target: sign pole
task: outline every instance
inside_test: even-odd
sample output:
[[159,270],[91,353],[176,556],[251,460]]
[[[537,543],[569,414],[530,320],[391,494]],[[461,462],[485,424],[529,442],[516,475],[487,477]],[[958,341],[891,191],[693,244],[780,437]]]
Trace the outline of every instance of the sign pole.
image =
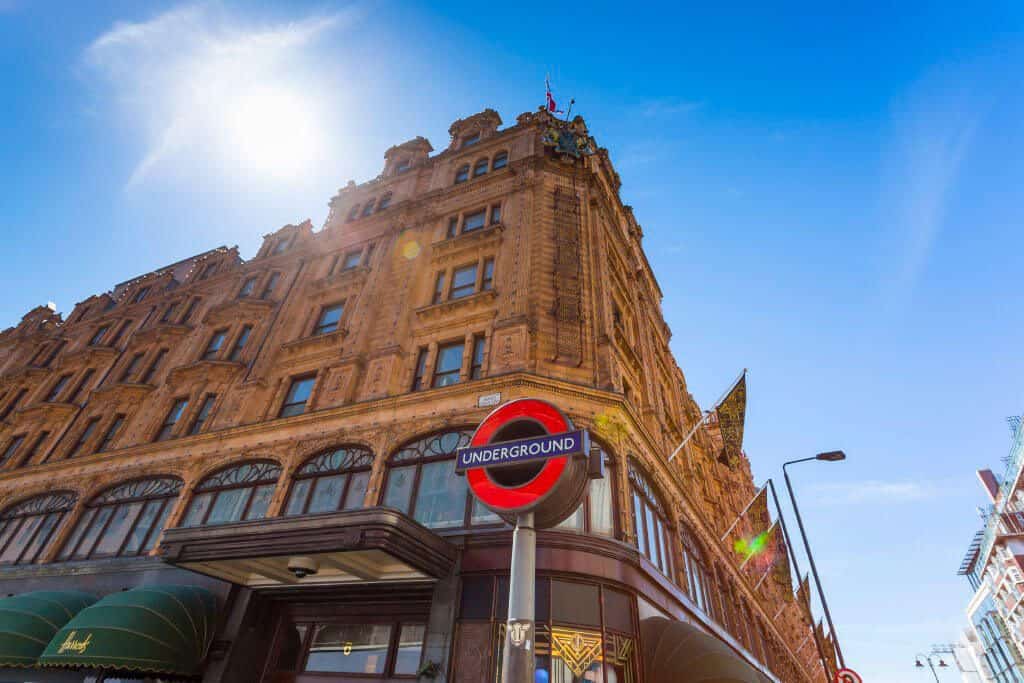
[[502,683],[534,683],[535,669],[535,591],[536,535],[533,512],[518,513],[513,535],[508,616],[502,662]]

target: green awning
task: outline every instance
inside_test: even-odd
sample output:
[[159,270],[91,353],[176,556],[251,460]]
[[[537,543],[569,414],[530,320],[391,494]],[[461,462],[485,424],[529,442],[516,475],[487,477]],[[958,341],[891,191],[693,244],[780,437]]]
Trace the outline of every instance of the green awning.
[[198,674],[214,631],[216,612],[216,599],[208,590],[194,586],[170,585],[153,585],[111,594],[82,611],[62,628],[49,643],[39,660],[39,665],[192,676]]
[[56,632],[84,608],[96,602],[96,596],[78,592],[37,591],[0,599],[0,666],[10,667],[33,666]]

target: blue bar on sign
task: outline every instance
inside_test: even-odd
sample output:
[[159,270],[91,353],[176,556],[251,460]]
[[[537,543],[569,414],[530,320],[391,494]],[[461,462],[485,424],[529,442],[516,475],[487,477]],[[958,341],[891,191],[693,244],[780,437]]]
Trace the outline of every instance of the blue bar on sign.
[[501,442],[480,446],[461,447],[457,453],[456,472],[474,468],[518,464],[526,461],[586,453],[588,449],[588,435],[585,429],[557,434],[540,436]]

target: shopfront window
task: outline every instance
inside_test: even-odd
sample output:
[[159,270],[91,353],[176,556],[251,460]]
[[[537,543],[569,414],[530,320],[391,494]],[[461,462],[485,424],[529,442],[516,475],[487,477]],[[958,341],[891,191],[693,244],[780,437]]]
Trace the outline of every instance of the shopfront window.
[[633,518],[637,545],[641,553],[668,576],[672,575],[672,557],[668,519],[657,494],[645,475],[631,465],[629,470]]
[[616,503],[614,493],[614,469],[611,458],[602,448],[602,454],[605,464],[605,478],[591,480],[585,499],[572,515],[559,524],[556,528],[610,537],[615,537]]
[[212,525],[265,518],[281,469],[275,462],[259,461],[235,466],[220,471],[208,477],[197,485],[183,522],[183,527]]
[[28,564],[36,561],[75,502],[74,494],[66,492],[40,495],[13,505],[0,513],[0,565],[9,564]]
[[87,506],[58,556],[60,560],[139,555],[149,551],[154,547],[182,487],[182,481],[172,477],[163,477],[128,482],[109,489],[96,496]]
[[286,515],[313,514],[360,508],[362,507],[370,476],[370,471],[373,461],[373,454],[370,450],[359,447],[343,447],[326,452],[311,458],[296,471],[285,510]]
[[448,431],[417,440],[407,444],[391,456],[382,504],[406,513],[425,526],[436,529],[441,529],[500,524],[501,520],[469,495],[465,478],[455,475],[453,462],[457,448],[469,445],[471,433],[467,431]]
[[420,669],[426,623],[357,620],[350,623],[338,622],[301,622],[285,624],[279,634],[275,670],[279,672],[301,672],[319,674],[345,674],[362,677],[387,678],[408,676],[412,680]]

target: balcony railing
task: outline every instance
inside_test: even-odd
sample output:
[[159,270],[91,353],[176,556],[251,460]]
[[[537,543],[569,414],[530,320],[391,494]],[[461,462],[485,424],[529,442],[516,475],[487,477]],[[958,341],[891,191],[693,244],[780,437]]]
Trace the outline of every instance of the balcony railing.
[[[1018,421],[1015,427],[1006,467],[1000,487],[1000,495],[995,507],[996,514],[989,515],[980,547],[979,559],[983,564],[988,562],[988,556],[992,549],[996,536],[1000,531],[999,527],[1003,516],[1002,514],[1014,490],[1024,462],[1024,421]],[[1011,533],[1021,533],[1015,531]]]

